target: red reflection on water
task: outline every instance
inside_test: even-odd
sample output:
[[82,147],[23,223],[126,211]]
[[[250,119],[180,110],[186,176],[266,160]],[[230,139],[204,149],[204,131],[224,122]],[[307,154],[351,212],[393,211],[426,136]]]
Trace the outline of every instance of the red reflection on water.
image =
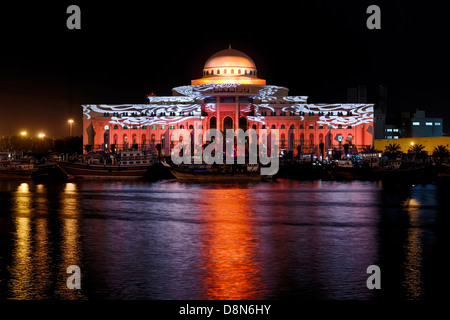
[[259,299],[261,290],[260,274],[262,267],[256,259],[257,241],[252,225],[252,211],[246,198],[247,189],[233,189],[211,190],[201,190],[202,197],[207,203],[201,215],[205,226],[202,235],[203,248],[202,253],[203,259],[204,279],[206,290],[206,299],[222,300],[227,299]]

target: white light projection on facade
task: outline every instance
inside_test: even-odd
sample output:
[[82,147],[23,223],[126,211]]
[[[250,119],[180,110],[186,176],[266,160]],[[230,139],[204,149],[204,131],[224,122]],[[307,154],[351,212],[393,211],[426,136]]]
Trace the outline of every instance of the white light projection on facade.
[[[373,104],[313,104],[307,102],[308,96],[289,96],[289,89],[285,87],[265,84],[265,80],[256,77],[256,67],[251,59],[240,51],[233,49],[224,49],[207,61],[207,68],[203,70],[203,78],[192,80],[191,85],[177,86],[172,89],[173,96],[147,96],[149,104],[123,104],[119,105],[89,104],[83,106],[84,145],[93,145],[93,149],[104,149],[112,144],[116,147],[115,151],[130,147],[130,145],[146,148],[151,144],[160,143],[167,155],[175,142],[170,140],[172,129],[193,129],[195,121],[200,121],[203,129],[216,128],[220,130],[242,128],[269,129],[273,128],[280,129],[280,144],[282,148],[296,150],[299,145],[310,152],[315,152],[319,143],[326,142],[330,149],[338,147],[336,137],[341,136],[346,138],[345,142],[351,143],[356,147],[352,150],[373,145]],[[212,70],[227,69],[227,74],[215,72],[211,75]],[[244,64],[247,69],[238,67],[230,62],[237,62]],[[220,63],[220,67],[214,68],[215,62]],[[244,71],[253,70],[252,75]],[[228,60],[230,65],[226,66]]]

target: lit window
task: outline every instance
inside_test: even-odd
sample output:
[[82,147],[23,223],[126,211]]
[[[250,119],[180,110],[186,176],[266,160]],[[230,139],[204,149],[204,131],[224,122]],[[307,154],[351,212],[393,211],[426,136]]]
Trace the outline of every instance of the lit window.
[[170,129],[175,129],[175,126],[174,125],[170,125]]
[[395,139],[396,139],[400,138],[397,136],[392,137]]
[[309,129],[314,129],[314,125],[313,124],[309,124]]
[[432,126],[434,124],[431,122],[426,122],[427,127],[428,126]]
[[165,129],[165,125],[161,125],[161,129]]
[[393,132],[399,132],[399,129],[393,129]]
[[151,128],[151,129],[155,130],[153,129],[156,129],[156,125],[152,125]]
[[420,124],[420,122],[413,122],[412,125],[415,126],[419,126]]
[[386,132],[392,132],[392,129],[386,129]]
[[435,122],[436,127],[437,126],[440,126],[442,124],[439,122]]

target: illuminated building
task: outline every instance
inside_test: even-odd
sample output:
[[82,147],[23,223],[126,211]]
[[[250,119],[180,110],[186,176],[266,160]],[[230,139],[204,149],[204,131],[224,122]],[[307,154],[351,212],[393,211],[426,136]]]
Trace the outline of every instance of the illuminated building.
[[242,52],[230,47],[211,56],[204,65],[202,77],[191,81],[191,85],[180,86],[172,89],[173,96],[158,96],[148,95],[148,104],[106,105],[102,104],[90,105],[83,105],[83,136],[85,149],[92,150],[118,151],[125,149],[146,149],[153,145],[162,144],[162,155],[169,155],[171,148],[179,141],[171,140],[171,133],[176,129],[193,130],[195,121],[201,121],[203,130],[214,128],[222,130],[229,129],[279,129],[279,146],[282,151],[292,150],[296,154],[321,154],[320,147],[323,142],[326,157],[334,150],[343,150],[342,145],[349,144],[352,152],[373,144],[373,105],[357,103],[347,104],[307,104],[307,96],[289,96],[288,88],[272,85],[267,85],[265,80],[257,77],[257,69],[252,59]]

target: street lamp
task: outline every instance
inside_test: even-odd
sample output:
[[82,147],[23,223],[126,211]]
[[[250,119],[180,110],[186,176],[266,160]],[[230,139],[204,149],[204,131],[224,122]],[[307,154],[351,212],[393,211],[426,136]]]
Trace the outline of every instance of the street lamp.
[[44,138],[45,136],[45,134],[43,133],[39,133],[38,136],[40,138]]
[[72,128],[74,121],[73,119],[69,119],[68,121],[69,125],[69,136],[72,136]]
[[22,131],[21,133],[20,131],[20,135],[23,137],[27,135],[27,132],[26,131]]

